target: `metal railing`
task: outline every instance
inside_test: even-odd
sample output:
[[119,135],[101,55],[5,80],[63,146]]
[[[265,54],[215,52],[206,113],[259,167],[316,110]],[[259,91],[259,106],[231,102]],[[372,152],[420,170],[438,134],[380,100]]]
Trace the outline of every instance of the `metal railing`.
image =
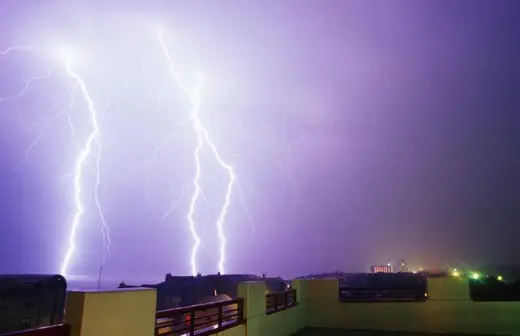
[[47,327],[44,327],[36,329],[32,329],[10,333],[2,334],[0,336],[70,336],[70,326],[65,324],[60,325],[51,326]]
[[266,294],[266,314],[272,314],[284,310],[294,307],[297,305],[296,289],[287,290],[282,292],[275,292]]
[[240,299],[215,302],[211,303],[171,309],[157,312],[156,319],[155,336],[195,335],[200,336],[211,335],[231,328],[244,323],[243,307],[244,303],[243,299],[239,298]]
[[382,289],[350,288],[339,288],[339,301],[342,302],[423,302],[427,301],[428,297],[425,289],[415,289],[405,290],[401,289],[397,290],[393,289]]
[[425,302],[428,298],[428,294],[427,280],[426,276],[409,273],[377,273],[373,274],[352,274],[345,277],[339,281],[339,302]]

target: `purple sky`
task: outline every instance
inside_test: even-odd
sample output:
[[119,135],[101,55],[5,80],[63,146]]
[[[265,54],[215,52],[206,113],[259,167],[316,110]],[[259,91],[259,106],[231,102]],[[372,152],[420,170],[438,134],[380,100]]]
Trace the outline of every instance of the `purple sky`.
[[[224,227],[228,239],[226,271],[294,275],[330,270],[365,271],[369,265],[405,258],[416,267],[437,267],[441,265],[519,262],[520,180],[520,4],[518,0],[417,1],[385,0],[265,1],[146,1],[98,6],[92,1],[3,1],[0,13],[0,50],[16,44],[33,45],[35,51],[0,55],[0,97],[18,93],[32,76],[43,76],[53,67],[50,78],[34,82],[24,96],[0,103],[0,200],[0,272],[59,272],[74,211],[72,174],[76,158],[90,131],[86,102],[66,72],[58,52],[66,47],[78,58],[74,68],[84,79],[99,113],[101,151],[99,196],[112,238],[112,257],[104,268],[113,279],[159,277],[168,272],[187,275],[190,271],[189,253],[193,241],[185,218],[193,189],[195,136],[191,124],[179,129],[153,161],[155,150],[190,112],[190,102],[168,74],[168,66],[156,37],[157,26],[163,26],[169,49],[182,76],[192,85],[200,68],[207,77],[200,116],[226,161],[235,167],[239,188],[235,188]],[[215,221],[223,201],[226,177],[207,150],[202,151],[204,193],[208,201],[199,201],[195,218],[202,241],[197,262],[202,273],[217,272],[218,252]],[[85,213],[78,230],[77,249],[71,268],[73,274],[96,275],[102,258],[101,222],[94,204],[96,153],[88,158],[83,182]],[[70,114],[51,120],[70,100],[70,94],[76,99]],[[20,166],[26,151],[43,129],[42,137]],[[178,207],[164,220],[163,216],[175,201]]]

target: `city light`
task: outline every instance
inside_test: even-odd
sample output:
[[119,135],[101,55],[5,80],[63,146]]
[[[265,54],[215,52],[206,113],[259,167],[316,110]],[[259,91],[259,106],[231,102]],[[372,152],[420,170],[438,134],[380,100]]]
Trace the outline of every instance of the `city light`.
[[479,273],[475,272],[474,271],[471,275],[471,278],[475,280],[476,280],[480,279],[481,275]]
[[497,278],[498,281],[503,281],[503,277],[500,275],[498,275]]
[[460,276],[460,272],[456,269],[453,269],[452,273],[451,273],[453,277],[458,277]]

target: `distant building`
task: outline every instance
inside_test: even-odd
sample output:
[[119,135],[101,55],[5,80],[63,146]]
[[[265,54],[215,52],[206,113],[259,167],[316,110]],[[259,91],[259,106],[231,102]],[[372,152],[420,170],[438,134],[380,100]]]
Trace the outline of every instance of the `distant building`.
[[408,271],[408,266],[405,260],[406,259],[401,259],[399,265],[399,272],[408,272],[409,270]]
[[381,265],[377,266],[371,266],[370,268],[370,272],[373,273],[392,273],[392,269],[391,265]]
[[226,295],[233,299],[238,298],[238,284],[242,282],[259,282],[264,281],[269,292],[273,292],[284,291],[288,284],[283,280],[279,278],[264,278],[253,275],[243,274],[207,275],[205,276],[199,275],[195,277],[189,276],[174,276],[167,274],[164,282],[149,285],[133,286],[121,283],[118,288],[144,287],[157,289],[157,310],[162,310],[193,305],[216,300],[222,295]]
[[0,334],[25,330],[28,329],[44,327],[62,323],[65,306],[65,301],[67,284],[64,278],[58,275],[0,275]]

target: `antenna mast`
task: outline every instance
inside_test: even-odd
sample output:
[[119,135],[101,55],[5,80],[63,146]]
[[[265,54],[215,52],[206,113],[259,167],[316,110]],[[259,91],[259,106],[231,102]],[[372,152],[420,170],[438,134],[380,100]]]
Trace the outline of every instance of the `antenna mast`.
[[103,265],[100,266],[98,281],[98,288],[97,286],[98,290],[99,290],[101,286],[102,274],[103,269]]

